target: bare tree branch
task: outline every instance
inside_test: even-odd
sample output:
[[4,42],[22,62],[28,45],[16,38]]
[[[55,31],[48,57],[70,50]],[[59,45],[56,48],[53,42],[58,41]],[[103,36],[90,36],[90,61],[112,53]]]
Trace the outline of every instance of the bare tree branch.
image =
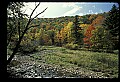
[[33,19],[31,21],[31,18],[33,14],[36,9],[40,4],[40,1],[36,7],[35,7],[30,16],[27,24],[25,28],[28,29],[28,27],[30,23]]
[[40,4],[40,1],[36,7],[35,7],[30,16],[30,20],[34,12]]
[[11,56],[9,57],[7,61],[7,65],[10,63],[14,56],[16,54],[20,44],[24,35],[27,31],[29,28],[34,27],[32,26],[29,27],[30,22],[39,15],[44,12],[47,8],[43,11],[35,16],[35,17],[31,19],[31,17],[36,9],[40,4],[40,2],[34,9],[31,14],[26,26],[25,27],[25,28],[20,37],[19,36],[19,40],[16,45]]
[[45,12],[45,11],[48,7],[47,8],[43,10],[43,11],[39,13],[34,17],[31,19],[31,21],[36,18],[36,17],[44,12]]

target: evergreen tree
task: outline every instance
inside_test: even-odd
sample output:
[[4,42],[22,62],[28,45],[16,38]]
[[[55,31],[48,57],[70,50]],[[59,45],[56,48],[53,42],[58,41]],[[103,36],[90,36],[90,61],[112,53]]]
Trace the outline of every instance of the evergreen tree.
[[112,38],[112,42],[115,44],[114,49],[118,49],[119,35],[119,8],[115,6],[117,5],[113,5],[112,9],[110,10],[108,16],[104,22],[103,25],[106,29],[107,30],[111,33],[113,37]]
[[53,46],[55,42],[55,40],[54,42],[55,32],[54,30],[50,30],[46,32],[49,32],[47,33],[51,39],[52,43]]
[[83,45],[83,35],[82,30],[80,26],[80,24],[78,20],[78,15],[76,15],[75,18],[75,22],[72,23],[74,23],[72,29],[72,36],[73,36],[75,40],[74,41],[75,44],[78,44]]
[[116,5],[113,5],[112,9],[110,10],[108,16],[104,22],[103,26],[108,30],[109,30],[112,35],[115,36],[119,35],[119,8],[116,7]]

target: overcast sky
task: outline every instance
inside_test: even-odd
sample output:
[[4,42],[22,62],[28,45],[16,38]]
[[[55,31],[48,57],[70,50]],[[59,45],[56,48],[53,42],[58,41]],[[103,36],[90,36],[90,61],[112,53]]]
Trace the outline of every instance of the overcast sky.
[[[39,7],[38,7],[33,15],[33,17],[38,13],[42,11],[47,7],[48,7],[48,8],[46,11],[37,17],[41,18],[52,18],[64,16],[71,16],[80,15],[80,16],[88,14],[95,14],[99,13],[108,12],[112,7],[114,3],[116,6],[119,6],[118,3],[102,2],[96,2],[98,3],[94,2],[89,3],[87,2],[41,2]],[[35,3],[33,2],[28,2],[30,3],[25,3],[25,7],[22,9],[27,11],[24,12],[27,13],[29,16],[30,14],[35,7]],[[36,4],[38,4],[37,2]]]

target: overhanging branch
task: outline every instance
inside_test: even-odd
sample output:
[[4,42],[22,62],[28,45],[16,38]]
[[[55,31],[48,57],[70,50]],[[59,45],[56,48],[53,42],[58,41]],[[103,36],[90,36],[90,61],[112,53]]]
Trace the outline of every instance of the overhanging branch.
[[40,5],[40,1],[36,7],[35,7],[30,16],[27,24],[25,28],[28,29],[28,27],[30,23],[33,19],[31,19],[32,16],[37,7]]
[[29,28],[37,26],[39,25],[31,26],[29,27],[29,25],[34,18],[35,18],[46,10],[47,8],[40,13],[35,16],[35,17],[31,19],[31,17],[36,9],[40,4],[40,2],[34,9],[31,14],[26,26],[25,27],[25,28],[20,37],[19,40],[16,45],[11,56],[9,57],[7,61],[7,65],[10,63],[14,56],[16,54],[20,44],[24,35],[27,31]]
[[30,20],[32,16],[37,7],[40,5],[40,2],[39,2],[32,12],[30,16]]
[[45,12],[45,11],[48,7],[47,8],[43,10],[43,11],[39,13],[34,17],[31,19],[31,21],[36,18],[36,17],[44,12]]

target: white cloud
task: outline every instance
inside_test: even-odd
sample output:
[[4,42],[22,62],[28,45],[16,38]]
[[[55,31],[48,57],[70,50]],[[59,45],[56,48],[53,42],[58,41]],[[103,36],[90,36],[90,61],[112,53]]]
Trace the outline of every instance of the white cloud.
[[78,6],[77,6],[75,2],[74,3],[68,2],[70,3],[61,3],[63,4],[62,7],[64,7],[65,9],[65,7],[78,8],[83,8]]
[[76,3],[65,3],[65,5],[64,3],[62,7],[65,7],[63,8],[68,7],[74,8],[73,9],[65,13],[64,12],[64,16],[69,15],[71,15],[75,13],[83,7],[81,7],[76,5]]
[[[74,14],[82,8],[83,7],[81,7],[77,5],[79,3],[75,2],[58,2],[60,3],[56,2],[41,2],[40,5],[35,11],[32,17],[33,17],[38,13],[42,11],[47,7],[48,7],[48,8],[45,12],[38,16],[39,17],[44,17],[42,16],[46,17],[50,17],[59,15],[59,17],[61,13],[61,16],[73,15]],[[32,11],[35,7],[35,3],[33,2],[27,2],[29,3],[25,3],[26,7],[25,6],[23,10],[27,10],[26,11],[25,13],[29,15],[30,15]],[[38,3],[39,2],[36,2],[36,6]]]
[[[41,2],[40,5],[35,11],[32,17],[33,17],[38,13],[42,11],[47,7],[49,8],[45,11],[45,12],[38,16],[39,17],[44,17],[49,18],[47,17],[51,18],[49,17],[53,18],[52,17],[69,16],[72,16],[77,14],[80,15],[89,14],[93,14],[93,11],[96,11],[94,12],[95,14],[104,12],[101,7],[101,9],[97,8],[100,7],[96,5],[98,4],[102,4],[101,5],[105,4],[107,5],[112,3],[94,3],[90,2],[92,3],[86,2],[88,3],[84,2]],[[23,11],[27,10],[26,11],[26,14],[30,15],[32,11],[35,7],[35,3],[33,2],[29,2],[25,4],[28,6],[24,7]],[[36,4],[38,4],[37,2]]]
[[93,14],[93,11],[91,10],[89,10],[87,14]]
[[74,14],[77,10],[78,12],[79,8],[73,8],[73,9],[63,14],[65,15],[69,15]]

